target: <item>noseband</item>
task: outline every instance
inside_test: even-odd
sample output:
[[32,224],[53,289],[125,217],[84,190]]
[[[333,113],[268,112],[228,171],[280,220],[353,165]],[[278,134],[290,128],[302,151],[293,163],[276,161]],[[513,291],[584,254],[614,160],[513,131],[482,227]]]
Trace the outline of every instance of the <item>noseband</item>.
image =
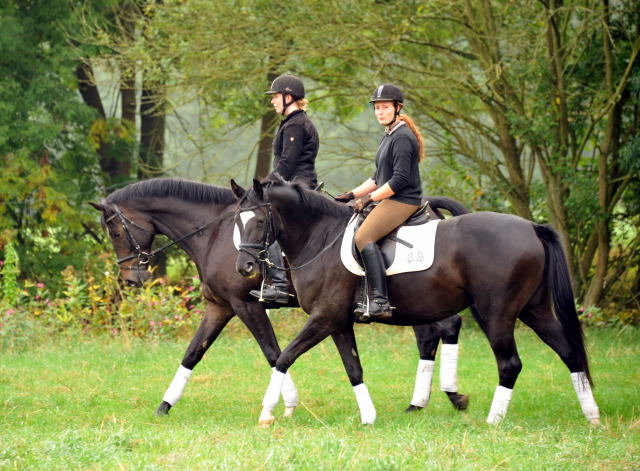
[[[156,234],[155,233],[141,226],[125,216],[117,205],[113,204],[115,212],[112,216],[105,220],[106,224],[117,216],[125,232],[130,249],[133,248],[134,254],[118,259],[117,263],[120,269],[140,271],[143,269],[146,270],[150,260],[157,251],[149,253],[142,250],[130,229],[128,224],[152,235]],[[137,265],[125,265],[122,263],[133,259],[137,259]]]
[[238,248],[239,252],[244,252],[253,258],[258,262],[262,262],[271,266],[275,265],[268,258],[266,255],[268,248],[275,239],[275,233],[273,221],[273,217],[271,203],[265,203],[246,208],[238,208],[236,215],[244,212],[256,210],[264,207],[267,211],[267,216],[262,236],[259,242],[255,243],[239,243]]
[[[133,248],[134,254],[118,259],[117,263],[120,269],[129,270],[139,272],[146,269],[150,261],[154,256],[179,243],[202,231],[229,214],[225,213],[216,217],[204,225],[199,227],[185,235],[150,252],[146,252],[141,249],[140,245],[136,240],[128,225],[129,224],[151,235],[155,235],[155,233],[143,227],[124,215],[118,206],[112,203],[115,213],[104,221],[107,223],[118,216],[127,237],[130,249]],[[122,263],[136,258],[138,261],[137,265],[124,265]]]
[[265,226],[259,243],[239,243],[238,248],[239,252],[245,252],[258,262],[263,262],[264,264],[279,270],[290,271],[298,270],[307,266],[314,262],[337,242],[343,235],[348,225],[357,215],[357,213],[353,214],[349,221],[330,243],[325,246],[314,256],[309,260],[297,266],[281,267],[273,263],[267,256],[267,248],[275,241],[277,236],[272,213],[271,203],[265,203],[254,206],[236,210],[236,215],[246,211],[250,211],[264,207],[267,207],[267,217]]

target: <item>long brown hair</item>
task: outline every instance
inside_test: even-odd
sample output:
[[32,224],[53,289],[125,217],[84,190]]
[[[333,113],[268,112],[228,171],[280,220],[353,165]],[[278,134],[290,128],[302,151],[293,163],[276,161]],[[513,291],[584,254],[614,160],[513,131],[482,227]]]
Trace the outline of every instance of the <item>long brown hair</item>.
[[419,130],[409,115],[405,114],[401,114],[397,117],[406,124],[416,137],[418,144],[418,151],[419,161],[422,161],[424,157],[424,143],[423,138]]

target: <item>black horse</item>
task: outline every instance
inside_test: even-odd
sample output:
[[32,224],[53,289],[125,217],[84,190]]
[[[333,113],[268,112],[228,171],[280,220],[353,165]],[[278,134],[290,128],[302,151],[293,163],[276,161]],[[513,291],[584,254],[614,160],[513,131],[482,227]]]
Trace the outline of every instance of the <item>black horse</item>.
[[[487,421],[497,424],[505,415],[521,365],[514,338],[514,327],[518,317],[557,353],[568,368],[586,418],[593,423],[599,422],[599,411],[591,393],[589,368],[565,258],[556,234],[550,227],[536,224],[515,216],[488,212],[479,212],[439,221],[435,245],[436,259],[428,270],[389,277],[388,284],[391,303],[397,308],[391,320],[379,322],[400,325],[416,325],[445,319],[468,307],[488,339],[497,361],[499,380]],[[309,315],[307,323],[279,357],[263,402],[262,421],[272,420],[271,410],[275,405],[285,374],[297,358],[329,335],[343,339],[340,351],[347,373],[355,391],[363,424],[375,421],[375,409],[363,381],[353,328],[353,310],[359,298],[359,279],[344,268],[340,260],[338,239],[353,211],[305,188],[280,181],[263,183],[254,180],[253,188],[246,192],[232,181],[232,189],[239,199],[236,218],[244,222],[236,269],[245,277],[255,276],[261,243],[271,243],[274,238],[278,240],[291,265],[293,283],[301,306]]]
[[[238,275],[234,268],[237,252],[233,242],[235,199],[230,189],[178,179],[154,179],[133,184],[111,194],[100,203],[91,204],[102,213],[102,223],[107,229],[117,255],[122,279],[131,286],[140,286],[149,276],[148,267],[151,256],[173,244],[180,246],[195,263],[202,282],[202,290],[206,305],[205,313],[200,325],[187,349],[176,374],[156,412],[157,416],[167,414],[180,398],[193,369],[233,316],[237,315],[254,336],[270,366],[274,367],[281,351],[264,305],[248,294],[250,290],[259,287],[261,279],[248,280]],[[439,340],[449,347],[457,346],[461,319],[453,319],[414,328],[422,362],[434,360]],[[285,416],[292,415],[297,404],[297,390],[288,375],[282,393],[285,404]],[[424,398],[430,387],[424,375],[418,375],[414,397],[408,410],[424,407],[426,402]],[[434,206],[444,208],[456,215],[467,211],[454,200],[443,198],[434,200]],[[466,408],[468,398],[451,388],[446,391],[453,405],[460,410]],[[155,234],[165,234],[173,242],[152,252],[151,248]],[[341,337],[334,337],[340,351],[344,350]],[[455,379],[455,364],[449,366],[450,373]]]

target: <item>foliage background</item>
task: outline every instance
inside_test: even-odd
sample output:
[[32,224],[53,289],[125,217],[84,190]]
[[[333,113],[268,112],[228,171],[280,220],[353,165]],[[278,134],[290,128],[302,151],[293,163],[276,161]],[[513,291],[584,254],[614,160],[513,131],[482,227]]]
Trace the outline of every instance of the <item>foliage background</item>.
[[[244,183],[266,171],[271,158],[270,143],[277,121],[263,94],[273,76],[287,71],[301,75],[307,85],[311,115],[321,132],[318,172],[332,193],[353,187],[369,175],[379,133],[367,107],[368,96],[377,84],[392,81],[402,85],[407,95],[406,110],[417,120],[427,141],[428,157],[422,166],[425,193],[452,196],[473,209],[511,212],[538,222],[551,222],[560,234],[569,257],[579,303],[599,322],[638,323],[640,283],[640,140],[638,130],[640,119],[640,7],[633,1],[586,0],[531,2],[515,1],[294,1],[284,6],[261,0],[225,1],[164,1],[118,0],[84,1],[7,0],[0,5],[0,164],[4,173],[0,185],[0,260],[10,260],[10,246],[18,257],[2,270],[4,287],[16,285],[2,300],[10,309],[33,313],[38,310],[24,299],[36,295],[33,287],[43,283],[53,304],[48,319],[66,318],[55,307],[55,302],[72,310],[74,319],[103,319],[96,324],[116,328],[107,311],[127,297],[113,283],[112,253],[89,202],[135,180],[161,175],[180,176],[226,186],[230,176]],[[169,284],[192,272],[178,252],[168,254],[175,277]],[[100,283],[104,304],[91,304],[90,286]],[[77,306],[69,306],[63,300],[77,296]],[[157,272],[165,275],[166,260]]]

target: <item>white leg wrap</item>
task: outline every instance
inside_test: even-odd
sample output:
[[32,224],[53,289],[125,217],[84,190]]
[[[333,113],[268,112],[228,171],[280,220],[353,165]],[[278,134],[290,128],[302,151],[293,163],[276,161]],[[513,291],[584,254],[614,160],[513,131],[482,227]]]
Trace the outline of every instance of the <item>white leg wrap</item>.
[[284,381],[282,385],[282,391],[281,391],[285,407],[289,408],[293,407],[294,409],[298,404],[298,392],[292,379],[288,371],[285,376]]
[[435,361],[429,360],[424,360],[420,359],[417,370],[416,379],[413,396],[410,403],[412,405],[425,408],[429,401]]
[[571,373],[571,379],[583,412],[588,421],[594,423],[598,423],[600,418],[599,409],[594,399],[590,385],[585,373],[583,372],[578,372],[576,373]]
[[440,385],[441,390],[447,392],[458,392],[457,377],[457,368],[459,344],[442,344],[441,348]]
[[271,376],[270,382],[262,402],[263,407],[269,411],[273,411],[278,402],[286,374],[278,371],[274,369]]
[[360,410],[361,416],[361,420],[362,424],[374,424],[376,417],[376,411],[373,403],[367,388],[365,384],[362,383],[358,385],[353,387],[357,402]]
[[176,404],[181,397],[191,374],[192,374],[192,370],[190,370],[180,365],[169,387],[164,395],[163,400],[173,406]]
[[487,420],[487,424],[497,424],[505,417],[512,395],[513,390],[500,386],[499,385],[496,389],[490,411]]

